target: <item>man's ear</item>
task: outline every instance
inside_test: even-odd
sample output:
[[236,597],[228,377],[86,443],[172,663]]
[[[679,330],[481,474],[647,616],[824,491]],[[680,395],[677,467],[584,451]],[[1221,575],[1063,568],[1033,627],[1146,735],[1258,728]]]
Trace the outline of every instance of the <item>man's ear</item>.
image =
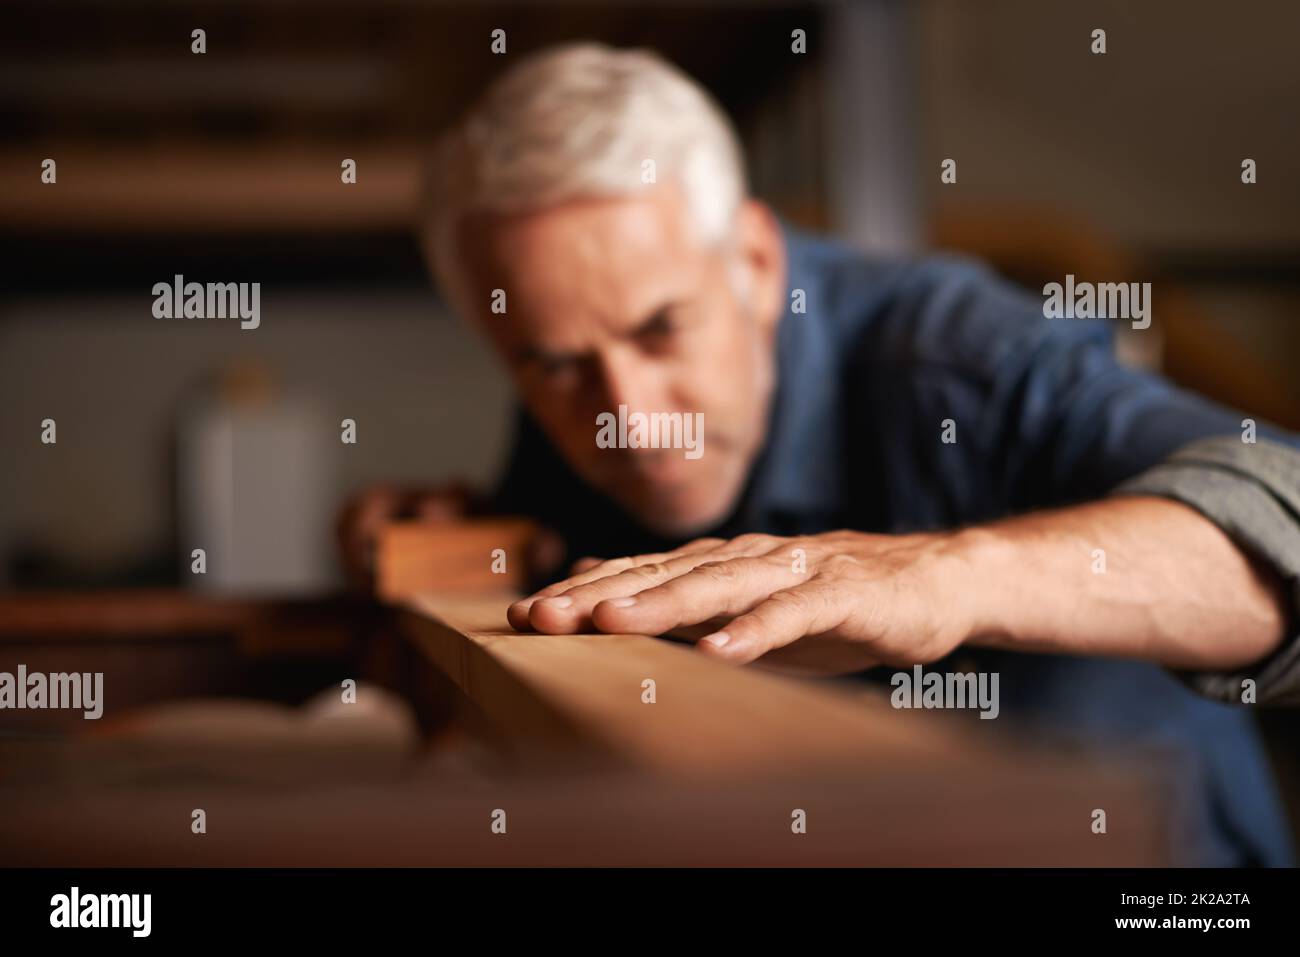
[[738,267],[744,271],[743,281],[749,296],[752,313],[765,329],[774,329],[779,318],[785,312],[786,278],[786,252],[780,224],[771,209],[759,200],[746,198],[737,210],[735,227],[736,253],[739,258]]

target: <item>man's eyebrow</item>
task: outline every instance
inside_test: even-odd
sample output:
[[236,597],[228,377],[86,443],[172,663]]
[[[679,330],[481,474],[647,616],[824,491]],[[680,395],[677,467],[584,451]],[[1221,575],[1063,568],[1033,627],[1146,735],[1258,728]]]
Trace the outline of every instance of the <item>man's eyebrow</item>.
[[525,345],[516,350],[516,356],[520,362],[546,362],[569,361],[580,359],[582,354],[575,352],[558,352],[546,349],[533,345]]
[[[520,347],[514,352],[519,362],[560,362],[581,360],[585,354],[581,352],[566,352],[549,350],[539,346],[529,344]],[[679,300],[666,301],[658,306],[648,315],[629,330],[621,334],[621,338],[634,338],[656,332],[655,328],[670,313],[680,305]]]
[[655,326],[661,322],[675,309],[681,304],[677,301],[668,301],[658,306],[645,318],[624,335],[629,338],[634,338],[655,331]]

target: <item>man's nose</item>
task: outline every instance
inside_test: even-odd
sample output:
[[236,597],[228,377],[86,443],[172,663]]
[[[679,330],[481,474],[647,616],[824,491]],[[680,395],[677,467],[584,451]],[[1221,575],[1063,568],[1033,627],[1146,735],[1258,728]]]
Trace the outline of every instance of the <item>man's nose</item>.
[[650,412],[667,410],[667,398],[663,370],[659,368],[659,364],[630,348],[620,348],[607,351],[600,358],[601,399],[609,406],[601,411],[616,411],[619,405],[626,405],[629,412]]

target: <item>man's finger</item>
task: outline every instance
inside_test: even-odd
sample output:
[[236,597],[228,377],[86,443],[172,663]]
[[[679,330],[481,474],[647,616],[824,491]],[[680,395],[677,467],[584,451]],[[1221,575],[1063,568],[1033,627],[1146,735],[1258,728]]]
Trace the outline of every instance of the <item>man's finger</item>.
[[697,646],[703,652],[738,663],[750,663],[772,649],[786,646],[806,636],[830,631],[842,623],[843,617],[827,589],[814,585],[803,585],[776,592],[750,610],[736,617],[719,632],[702,637]]
[[601,601],[592,610],[592,621],[601,631],[661,634],[685,625],[695,624],[716,616],[733,616],[743,613],[768,597],[773,591],[791,584],[791,573],[787,565],[760,558],[737,558],[711,561],[706,554],[688,572],[637,593]]
[[627,598],[688,573],[699,565],[710,561],[715,553],[708,548],[665,560],[643,563],[613,575],[575,586],[558,596],[533,602],[529,610],[530,625],[537,630],[547,633],[569,633],[582,630],[592,624],[591,613],[594,606],[603,601],[616,601]]
[[636,566],[666,561],[684,555],[711,550],[725,543],[722,539],[713,538],[696,540],[678,549],[668,552],[616,558],[600,562],[584,571],[548,586],[529,596],[511,604],[507,611],[508,622],[517,630],[526,631],[533,627],[530,621],[530,611],[533,604],[538,601],[563,595],[572,588],[618,574]]

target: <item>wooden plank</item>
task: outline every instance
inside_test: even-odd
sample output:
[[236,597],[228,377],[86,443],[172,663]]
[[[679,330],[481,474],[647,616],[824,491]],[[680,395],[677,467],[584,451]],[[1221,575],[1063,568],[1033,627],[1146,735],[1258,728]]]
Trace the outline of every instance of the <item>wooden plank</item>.
[[[551,846],[549,860],[589,863],[726,863],[783,862],[910,865],[1161,865],[1175,855],[1163,817],[1164,768],[1123,753],[1086,757],[1029,746],[1002,722],[999,727],[970,715],[893,709],[882,691],[797,679],[708,659],[687,645],[639,635],[545,635],[516,633],[504,621],[509,596],[425,595],[404,602],[400,626],[420,657],[447,675],[516,748],[553,772],[566,767],[558,756],[596,756],[613,767],[614,777],[588,775],[573,787],[573,799],[585,809],[572,831],[606,827],[593,822],[618,799],[602,783],[630,775],[636,783],[626,787],[659,808],[678,807],[699,853],[663,843],[673,828],[660,818],[640,820],[624,806],[606,825],[623,829],[623,846],[612,851],[591,835],[568,857]],[[790,808],[816,803],[836,838],[809,857],[782,841],[777,831],[788,832]],[[720,787],[749,832],[720,835],[714,822],[694,828]],[[1125,834],[1091,832],[1092,811],[1101,806]],[[643,702],[643,681],[655,680],[655,703]],[[551,839],[562,815],[541,814]],[[781,829],[767,830],[767,818],[786,821]]]
[[[708,659],[688,645],[640,635],[541,635],[514,632],[503,617],[510,596],[473,597],[427,594],[407,601],[401,628],[427,658],[448,675],[487,718],[516,740],[554,749],[591,750],[630,766],[690,775],[712,775],[803,766],[897,767],[939,760],[970,763],[996,751],[997,732],[978,734],[951,715],[892,709],[883,693],[860,687],[854,694],[839,685],[795,679]],[[643,700],[647,681],[654,681],[654,704]]]
[[425,592],[481,592],[522,591],[527,585],[528,551],[537,533],[537,525],[530,520],[509,518],[448,522],[397,522],[383,528],[377,539],[375,558],[375,590],[381,600],[392,602]]

